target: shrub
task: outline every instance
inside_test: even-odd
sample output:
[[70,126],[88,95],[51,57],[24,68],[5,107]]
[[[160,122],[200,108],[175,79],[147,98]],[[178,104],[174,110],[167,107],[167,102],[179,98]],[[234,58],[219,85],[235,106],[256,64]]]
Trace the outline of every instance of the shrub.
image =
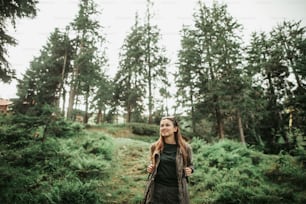
[[48,129],[47,134],[51,136],[60,137],[69,137],[76,136],[80,135],[82,130],[84,129],[84,126],[82,124],[74,122],[69,121],[62,118],[54,121],[51,121],[46,128]]
[[[48,136],[43,140],[37,140],[31,137],[33,133],[25,126],[21,127],[17,125],[5,124],[1,125],[0,130],[1,135],[0,152],[0,203],[85,203],[103,203],[100,191],[101,189],[97,182],[101,183],[107,180],[109,175],[113,152],[113,147],[112,140],[108,137],[98,134],[88,134],[85,132],[79,132],[80,137],[68,137],[66,135],[72,136],[72,132],[75,130],[79,131],[79,128],[70,128],[74,125],[68,125],[68,129],[62,128],[68,123],[61,123],[59,130],[65,137],[57,138]],[[16,145],[23,141],[27,142],[26,145]]]
[[159,134],[159,129],[157,125],[144,124],[140,124],[134,123],[135,124],[130,124],[131,130],[132,128],[132,133],[138,135],[154,136],[158,136]]
[[61,142],[62,146],[61,150],[58,154],[65,159],[65,166],[67,167],[77,175],[79,179],[91,179],[102,178],[107,177],[110,172],[111,162],[113,154],[113,144],[110,138],[96,133],[97,134],[86,134],[79,138],[72,138],[65,140]]
[[88,182],[84,183],[79,180],[75,179],[70,180],[66,179],[65,180],[56,182],[52,188],[51,188],[49,192],[47,192],[43,193],[46,199],[49,203],[64,204],[70,203],[77,204],[83,204],[85,203],[96,204],[100,203],[100,197],[96,189],[97,188],[96,184],[92,182]]
[[[273,155],[267,155],[260,152],[249,149],[244,145],[233,141],[223,140],[214,144],[207,144],[203,141],[195,138],[191,143],[194,154],[195,173],[191,178],[191,199],[196,203],[273,203],[304,203],[306,199],[304,189],[306,177],[305,170],[296,158],[286,154],[277,156]],[[204,198],[200,202],[198,198]]]

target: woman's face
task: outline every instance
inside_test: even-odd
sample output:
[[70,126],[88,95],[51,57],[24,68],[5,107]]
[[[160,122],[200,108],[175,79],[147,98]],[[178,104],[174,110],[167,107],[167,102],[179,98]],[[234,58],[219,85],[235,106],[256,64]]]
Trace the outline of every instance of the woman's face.
[[161,136],[165,137],[174,136],[174,133],[178,131],[177,130],[178,128],[174,126],[173,121],[172,121],[169,119],[163,119],[162,121],[161,119],[160,126],[160,132]]

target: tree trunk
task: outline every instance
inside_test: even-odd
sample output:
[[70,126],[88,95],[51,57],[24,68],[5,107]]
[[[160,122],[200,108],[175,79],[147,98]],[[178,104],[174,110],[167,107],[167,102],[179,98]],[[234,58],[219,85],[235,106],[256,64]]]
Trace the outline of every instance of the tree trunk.
[[96,123],[99,124],[101,123],[102,119],[102,111],[100,107],[98,110],[97,119]]
[[218,106],[214,109],[216,110],[217,124],[219,137],[220,139],[224,139],[225,138],[224,133],[224,124],[221,112],[219,106],[217,105]]
[[88,114],[89,104],[89,90],[87,90],[85,98],[85,111],[84,120],[84,124],[87,124],[88,122],[88,118],[89,118]]
[[131,109],[131,105],[128,105],[127,112],[127,123],[130,123],[131,121],[131,113],[132,115],[131,111],[132,113]]
[[65,118],[65,111],[66,97],[66,92],[65,88],[63,88],[62,97],[63,101],[62,102],[62,114]]
[[150,15],[149,6],[148,4],[147,11],[147,15],[148,13],[147,20],[148,24],[147,25],[147,34],[148,40],[147,45],[147,49],[146,51],[147,55],[146,60],[147,58],[148,77],[148,89],[149,94],[148,103],[149,114],[148,119],[148,123],[151,124],[152,122],[152,111],[153,107],[152,96],[152,89],[151,68],[152,70],[150,56],[151,55],[150,48],[151,39],[150,26]]
[[153,107],[152,98],[152,89],[151,85],[152,87],[151,80],[151,75],[150,77],[151,73],[150,72],[151,72],[150,68],[151,69],[149,66],[149,79],[148,78],[149,84],[148,83],[149,87],[149,114],[148,123],[151,124],[152,122],[152,111]]
[[245,139],[244,130],[243,128],[241,116],[239,111],[237,111],[238,126],[240,137],[242,143],[245,144]]
[[272,77],[270,72],[268,72],[267,76],[269,84],[270,97],[269,102],[270,100],[270,108],[272,112],[272,117],[270,117],[275,119],[272,122],[272,127],[271,127],[274,131],[274,133],[271,132],[271,138],[268,139],[269,144],[272,146],[276,143],[277,138],[276,136],[276,132],[278,132],[279,128],[279,122],[278,112],[276,104],[277,104],[276,99],[274,86],[272,81]]
[[62,109],[62,113],[64,117],[65,115],[65,109],[66,95],[65,97],[66,92],[64,86],[64,82],[66,69],[67,61],[67,50],[65,50],[64,60],[62,69],[61,78],[61,82],[59,88],[60,88],[59,92],[62,93],[63,100]]
[[67,113],[67,117],[68,119],[72,119],[73,106],[74,106],[76,91],[76,82],[74,81],[76,77],[78,72],[78,68],[75,68],[72,74],[72,82],[70,87],[69,96],[68,106]]
[[191,87],[190,95],[191,109],[191,113],[192,127],[192,132],[194,133],[196,132],[195,125],[196,127],[195,114],[194,108],[193,95],[193,91],[191,90],[193,90]]

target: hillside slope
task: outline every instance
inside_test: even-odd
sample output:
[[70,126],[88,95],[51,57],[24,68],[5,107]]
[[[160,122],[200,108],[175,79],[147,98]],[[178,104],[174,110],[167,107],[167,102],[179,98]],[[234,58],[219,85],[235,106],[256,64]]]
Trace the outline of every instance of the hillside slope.
[[[74,125],[63,123],[60,127],[56,126],[44,140],[42,136],[33,136],[33,131],[28,131],[22,126],[10,124],[0,126],[0,203],[29,203],[64,204],[68,203],[81,204],[137,204],[142,200],[147,174],[145,170],[148,163],[149,146],[157,138],[152,136],[139,136],[132,134],[131,128],[123,125],[109,125],[105,127],[92,128],[82,131]],[[191,142],[195,172],[190,179],[189,191],[192,204],[246,203],[251,204],[255,203],[280,204],[298,204],[306,203],[306,174],[304,162],[306,154],[302,147],[295,150],[294,156],[284,153],[277,155],[268,155],[234,141],[230,140],[223,140],[213,144],[208,144],[194,137]],[[141,123],[138,127],[144,127]]]
[[147,176],[146,169],[149,159],[149,150],[150,142],[145,142],[140,140],[128,138],[131,137],[136,137],[127,129],[119,129],[113,132],[106,129],[96,128],[98,129],[91,129],[91,131],[99,132],[103,134],[110,135],[113,139],[114,148],[111,174],[109,178],[103,185],[103,193],[105,193],[105,203],[118,203],[122,204],[127,203],[140,203],[143,197],[143,193]]
[[[298,157],[294,157],[285,154],[277,155],[268,155],[230,140],[224,140],[214,144],[207,144],[203,141],[195,138],[191,143],[194,155],[194,162],[196,170],[190,179],[189,189],[190,193],[191,203],[195,204],[224,203],[281,203],[285,204],[294,203],[304,203],[306,200],[306,192],[305,185],[306,175],[305,170],[300,160],[304,156]],[[115,145],[113,160],[114,167],[109,182],[105,184],[109,187],[107,197],[109,203],[139,203],[143,196],[144,187],[147,175],[145,169],[148,162],[148,157],[150,142],[139,141],[140,136],[136,136],[129,132],[126,130],[119,130],[112,136]],[[125,134],[120,136],[120,132]]]

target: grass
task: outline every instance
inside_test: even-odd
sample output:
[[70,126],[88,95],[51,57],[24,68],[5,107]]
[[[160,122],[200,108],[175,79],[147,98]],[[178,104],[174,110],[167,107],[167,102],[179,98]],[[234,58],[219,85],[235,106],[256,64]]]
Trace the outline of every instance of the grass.
[[[88,131],[93,132],[102,132],[109,135],[114,138],[128,138],[130,139],[142,141],[148,143],[152,143],[157,140],[158,136],[159,135],[154,136],[150,135],[140,135],[142,136],[133,133],[131,128],[133,124],[116,124],[118,125],[110,124],[101,124],[103,125],[96,126],[92,126],[87,128]],[[158,127],[154,127],[157,129],[158,129]]]
[[[5,203],[47,203],[89,203],[128,204],[139,203],[142,199],[147,176],[146,169],[149,159],[149,145],[158,138],[147,135],[141,136],[134,134],[129,125],[104,125],[97,127],[88,127],[87,130],[75,136],[65,137],[49,137],[43,142],[38,139],[29,140],[24,136],[24,140],[29,141],[21,147],[10,145],[12,142],[0,143],[0,195],[0,202]],[[244,146],[234,141],[225,140],[212,144],[208,144],[196,138],[190,141],[194,155],[195,172],[190,179],[189,190],[192,204],[245,203],[306,203],[306,196],[305,183],[306,179],[305,166],[300,162],[305,160],[305,153],[300,155],[300,159],[286,154],[274,155],[268,155]],[[18,128],[12,133],[21,135],[22,130]],[[18,137],[14,142],[19,143]],[[7,128],[1,127],[7,132]],[[2,140],[9,138],[4,136]],[[150,132],[153,127],[149,127]]]
[[[194,162],[196,170],[190,179],[189,188],[191,203],[196,204],[237,203],[302,203],[306,200],[306,191],[301,187],[305,185],[306,176],[305,172],[296,158],[288,155],[268,155],[263,153],[246,147],[236,142],[228,140],[221,141],[213,144],[207,144],[202,140],[194,138],[191,142],[194,152]],[[134,135],[130,128],[121,124],[120,126],[114,126],[100,127],[100,129],[91,129],[91,131],[101,131],[112,135],[114,143],[114,154],[112,172],[109,182],[104,183],[108,188],[106,203],[139,203],[143,197],[143,192],[146,180],[147,174],[145,170],[149,160],[149,145],[158,138],[154,137]]]
[[147,175],[146,172],[146,167],[148,163],[148,154],[149,144],[145,142],[135,140],[127,138],[114,138],[115,147],[114,154],[114,158],[111,169],[112,169],[112,173],[109,180],[105,184],[108,188],[107,196],[106,199],[107,203],[139,203],[143,197],[143,192]]
[[[148,136],[141,136],[133,134],[130,128],[126,125],[110,125],[106,124],[98,127],[90,127],[86,130],[90,132],[106,134],[111,136],[114,144],[113,159],[111,169],[112,173],[107,181],[105,181],[101,187],[101,190],[104,194],[104,203],[140,203],[143,198],[143,194],[147,176],[146,169],[149,159],[149,151],[150,143],[157,139],[156,137]],[[105,191],[105,186],[108,189]]]
[[[286,154],[280,155],[268,155],[251,149],[244,146],[239,143],[229,140],[223,140],[216,143],[203,145],[203,141],[194,139],[191,143],[194,151],[194,161],[196,170],[191,180],[192,181],[190,189],[193,203],[261,203],[305,203],[306,199],[305,181],[306,177],[305,169],[297,158],[291,156]],[[198,198],[202,198],[201,202]]]

